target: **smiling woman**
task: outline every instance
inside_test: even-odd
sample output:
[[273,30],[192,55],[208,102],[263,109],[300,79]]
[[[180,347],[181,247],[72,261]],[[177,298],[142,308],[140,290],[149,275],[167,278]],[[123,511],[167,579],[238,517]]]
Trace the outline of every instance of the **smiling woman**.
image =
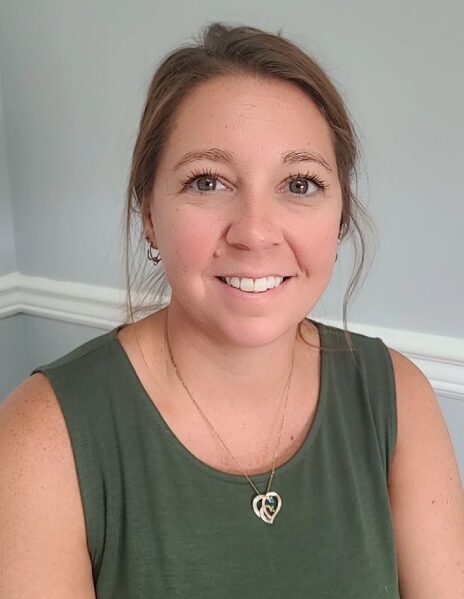
[[[128,190],[128,237],[136,225],[147,244],[148,264],[169,281],[172,299],[161,310],[143,302],[150,315],[138,319],[131,299],[137,288],[128,276],[128,322],[58,360],[41,367],[0,406],[0,587],[3,597],[105,599],[268,597],[355,599],[442,599],[463,596],[464,512],[459,475],[448,433],[430,385],[412,363],[377,339],[322,324],[308,317],[329,283],[341,240],[358,233],[362,252],[346,298],[358,280],[364,256],[359,216],[364,214],[351,189],[356,165],[355,135],[342,100],[324,72],[306,53],[284,38],[252,28],[212,24],[196,44],[173,51],[160,65],[151,83],[135,146]],[[144,286],[153,296],[153,281],[146,279]],[[46,447],[46,461],[36,447]]]

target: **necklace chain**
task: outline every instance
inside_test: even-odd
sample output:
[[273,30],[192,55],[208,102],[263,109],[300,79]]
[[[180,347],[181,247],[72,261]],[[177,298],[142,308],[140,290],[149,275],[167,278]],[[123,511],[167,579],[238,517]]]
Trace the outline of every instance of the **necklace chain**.
[[[234,463],[242,474],[246,479],[258,496],[260,496],[260,492],[233,455],[217,432],[212,424],[201,409],[198,403],[195,399],[181,376],[173,357],[168,335],[166,322],[165,332],[166,342],[171,362],[175,371],[177,377],[203,419],[214,435],[224,448],[232,459]],[[295,345],[292,356],[292,362],[290,371],[284,391],[285,397],[284,408],[282,414],[281,424],[274,455],[273,464],[266,491],[266,496],[270,491],[272,481],[274,477],[278,454],[278,449],[280,444],[289,392],[294,367]]]

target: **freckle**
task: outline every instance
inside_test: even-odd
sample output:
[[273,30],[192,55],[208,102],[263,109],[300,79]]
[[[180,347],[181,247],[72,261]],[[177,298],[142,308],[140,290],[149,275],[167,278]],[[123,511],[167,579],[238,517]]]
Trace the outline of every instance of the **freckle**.
[[434,500],[433,499],[432,504],[434,504],[436,500]]

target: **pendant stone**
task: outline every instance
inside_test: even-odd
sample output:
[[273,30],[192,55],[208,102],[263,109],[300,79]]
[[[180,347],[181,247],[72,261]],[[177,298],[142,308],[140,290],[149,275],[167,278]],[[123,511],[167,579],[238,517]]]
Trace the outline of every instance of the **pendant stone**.
[[279,495],[275,492],[270,491],[268,493],[255,496],[252,502],[253,510],[257,517],[264,521],[265,523],[272,524],[275,518],[280,510],[282,505],[282,501]]

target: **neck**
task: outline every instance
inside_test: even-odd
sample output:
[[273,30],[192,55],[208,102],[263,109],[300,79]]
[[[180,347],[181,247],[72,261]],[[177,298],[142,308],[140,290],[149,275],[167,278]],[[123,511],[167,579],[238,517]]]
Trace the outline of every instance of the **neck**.
[[[255,407],[260,404],[270,407],[270,403],[278,402],[287,383],[293,359],[298,357],[297,326],[269,344],[256,347],[239,347],[228,344],[212,335],[208,334],[178,312],[174,306],[170,306],[164,313],[161,325],[168,337],[173,358],[179,373],[190,391],[201,400],[203,406],[210,402],[214,403],[217,409],[219,400],[226,407],[245,409],[251,403]],[[169,379],[176,385],[176,376],[166,344],[165,358],[166,372]]]

